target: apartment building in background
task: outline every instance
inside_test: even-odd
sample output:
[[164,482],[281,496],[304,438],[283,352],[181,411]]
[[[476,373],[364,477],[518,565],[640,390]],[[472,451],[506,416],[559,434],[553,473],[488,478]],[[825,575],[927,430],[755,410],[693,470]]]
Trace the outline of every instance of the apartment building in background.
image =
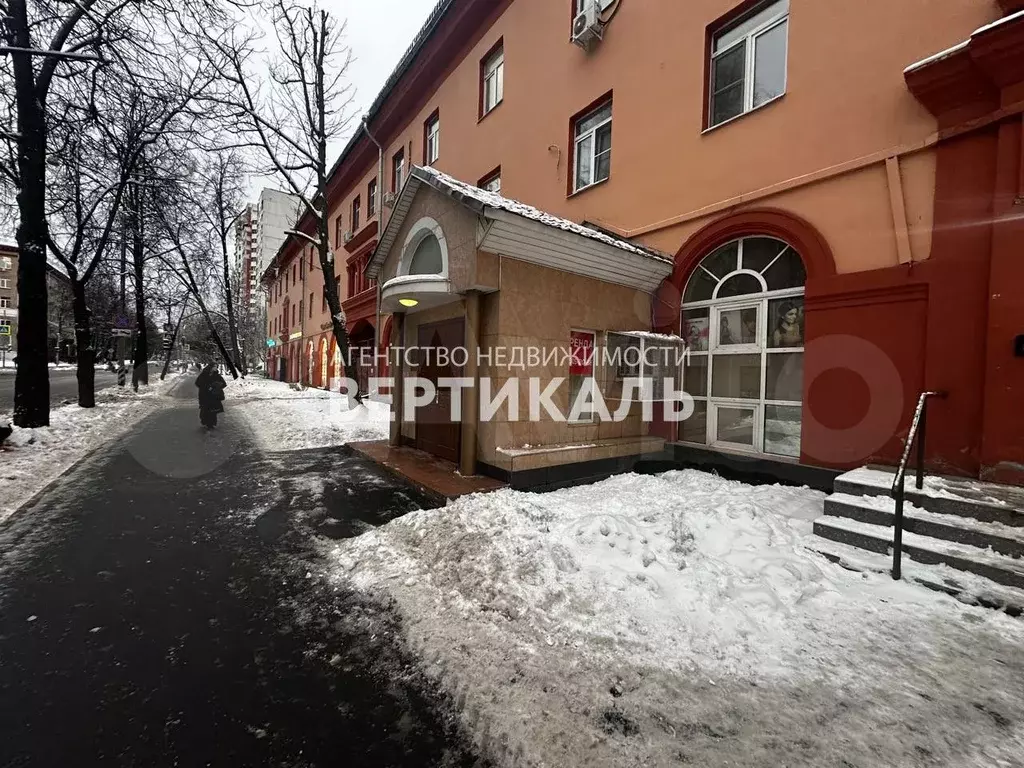
[[294,227],[299,215],[299,202],[296,196],[277,190],[266,188],[261,191],[259,199],[256,203],[247,204],[234,223],[235,240],[234,255],[236,268],[243,277],[240,282],[244,300],[251,306],[264,300],[259,294],[260,277],[286,238],[285,232]]
[[16,353],[17,343],[18,309],[17,277],[18,265],[18,250],[16,245],[0,243],[0,350],[6,350],[9,358]]
[[[519,485],[537,487],[628,468],[637,458],[669,448],[696,461],[725,456],[780,475],[797,466],[842,468],[898,462],[920,393],[933,389],[946,395],[931,406],[926,460],[931,470],[1006,482],[1024,482],[1024,260],[1024,0],[864,0],[855,4],[812,0],[441,0],[332,169],[328,192],[334,268],[352,344],[385,350],[389,344],[488,352],[515,346],[598,348],[686,345],[690,359],[678,373],[694,402],[693,415],[680,423],[659,419],[516,420],[500,409],[496,419],[478,424],[470,407],[461,423],[450,423],[437,402],[394,424],[392,439]],[[260,273],[268,291],[268,368],[281,378],[334,388],[341,374],[323,293],[323,276],[305,244],[293,236]],[[495,387],[512,377],[563,375],[569,384],[554,399],[563,409],[583,386],[598,386],[614,410],[626,377],[658,372],[592,366],[575,357],[561,370],[508,369],[491,363],[425,371],[402,364],[384,374],[489,377]]]

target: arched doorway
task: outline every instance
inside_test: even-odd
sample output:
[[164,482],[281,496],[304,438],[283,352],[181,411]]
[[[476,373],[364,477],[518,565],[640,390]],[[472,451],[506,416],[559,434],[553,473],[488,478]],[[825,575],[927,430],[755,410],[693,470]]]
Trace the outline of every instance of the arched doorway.
[[339,371],[341,359],[339,347],[336,340],[332,334],[330,338],[328,360],[328,378],[326,386],[329,390],[336,390],[338,387],[337,378],[340,376]]
[[679,440],[723,449],[798,458],[800,453],[804,343],[804,288],[807,276],[802,258],[790,244],[774,237],[750,236],[730,240],[703,257],[690,274],[681,299],[681,328],[690,350],[684,376],[685,390],[694,398],[694,415],[680,425]]
[[322,337],[320,342],[319,355],[319,364],[317,386],[325,389],[329,388],[328,369],[328,356],[327,352],[328,346],[326,338]]
[[313,340],[309,340],[306,353],[306,368],[304,382],[307,386],[313,385],[313,380],[315,364],[315,349]]

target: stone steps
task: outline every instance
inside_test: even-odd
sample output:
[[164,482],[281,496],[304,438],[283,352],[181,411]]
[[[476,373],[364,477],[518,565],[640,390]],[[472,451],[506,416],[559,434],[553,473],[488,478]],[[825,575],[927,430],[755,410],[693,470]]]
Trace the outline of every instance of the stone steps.
[[[1024,590],[1006,586],[974,574],[957,570],[951,567],[930,565],[915,562],[908,554],[904,559],[904,580],[947,594],[964,603],[1003,611],[1013,616],[1024,616]],[[830,560],[852,571],[875,573],[889,575],[891,566],[891,556],[879,554],[825,539],[819,539],[812,548]]]
[[[953,594],[987,595],[976,602],[1014,610],[1024,608],[1024,490],[956,478],[929,477],[920,491],[914,487],[912,478],[907,481],[903,525],[904,578]],[[814,522],[814,531],[821,540],[821,552],[832,559],[852,561],[849,550],[862,552],[863,570],[890,570],[894,534],[895,502],[889,495],[894,476],[891,471],[865,467],[837,477],[834,484],[835,492],[825,500],[823,516]]]

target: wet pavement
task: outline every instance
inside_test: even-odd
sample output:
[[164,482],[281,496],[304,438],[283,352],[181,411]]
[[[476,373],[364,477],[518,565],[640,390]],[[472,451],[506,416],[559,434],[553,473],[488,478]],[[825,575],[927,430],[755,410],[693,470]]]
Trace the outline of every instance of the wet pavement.
[[435,502],[343,448],[260,455],[229,409],[215,433],[200,429],[190,386],[181,386],[180,400],[144,421],[127,440],[88,459],[0,529],[0,766],[317,766],[481,766],[446,697],[425,678],[413,654],[402,644],[399,621],[388,607],[321,577],[319,547]]

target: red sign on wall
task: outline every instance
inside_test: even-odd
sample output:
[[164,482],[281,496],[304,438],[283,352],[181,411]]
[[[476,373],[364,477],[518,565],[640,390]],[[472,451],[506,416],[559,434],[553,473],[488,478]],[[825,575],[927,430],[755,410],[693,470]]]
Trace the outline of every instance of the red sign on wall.
[[570,375],[593,375],[594,337],[592,333],[580,331],[571,331],[571,354]]

